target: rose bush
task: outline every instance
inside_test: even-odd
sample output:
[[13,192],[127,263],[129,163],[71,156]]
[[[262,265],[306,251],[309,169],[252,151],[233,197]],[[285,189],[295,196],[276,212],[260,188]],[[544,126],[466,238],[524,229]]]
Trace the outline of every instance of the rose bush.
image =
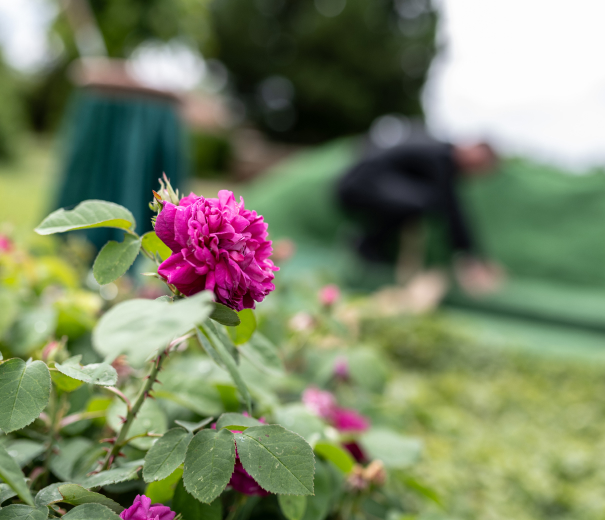
[[[0,492],[4,504],[0,516],[40,518],[150,520],[225,518],[321,520],[358,517],[367,501],[383,502],[389,495],[387,474],[396,476],[401,466],[382,467],[376,452],[386,436],[399,452],[406,449],[410,460],[417,456],[418,446],[395,432],[382,429],[345,396],[348,388],[365,391],[358,386],[358,364],[348,353],[323,361],[328,378],[318,381],[310,358],[300,365],[300,352],[330,353],[326,350],[300,349],[286,337],[278,338],[279,350],[268,337],[280,329],[250,309],[272,291],[275,267],[270,259],[271,245],[263,218],[236,201],[230,192],[220,192],[216,200],[190,196],[181,198],[166,184],[156,196],[155,232],[137,236],[131,213],[119,205],[90,200],[69,211],[59,210],[45,219],[37,230],[43,235],[102,226],[124,230],[123,242],[109,242],[98,254],[86,283],[104,297],[113,286],[112,303],[95,324],[103,300],[92,310],[91,323],[77,334],[57,338],[59,327],[42,327],[41,313],[27,321],[39,334],[22,355],[0,362],[0,427],[5,435],[0,448]],[[334,315],[339,299],[331,298],[329,305],[322,301],[300,330],[300,339],[324,329],[348,337],[347,328]],[[166,282],[164,294],[148,286],[136,289],[141,280],[122,277],[140,254],[158,271],[144,274],[155,283]],[[21,252],[12,248],[0,255],[0,274],[11,284],[26,264]],[[54,278],[47,279],[34,293],[42,308],[56,303],[57,287]],[[18,335],[9,333],[3,354],[14,354]],[[379,518],[406,508],[397,500]],[[298,400],[306,387],[305,402]],[[309,398],[315,392],[316,407]]]

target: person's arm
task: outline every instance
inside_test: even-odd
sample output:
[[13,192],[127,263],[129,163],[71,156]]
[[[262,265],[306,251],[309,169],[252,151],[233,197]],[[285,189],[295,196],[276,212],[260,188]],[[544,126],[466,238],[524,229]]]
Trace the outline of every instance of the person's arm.
[[476,252],[476,245],[469,227],[456,190],[455,181],[452,175],[448,172],[444,172],[441,188],[441,211],[446,221],[453,250],[457,252],[471,253]]

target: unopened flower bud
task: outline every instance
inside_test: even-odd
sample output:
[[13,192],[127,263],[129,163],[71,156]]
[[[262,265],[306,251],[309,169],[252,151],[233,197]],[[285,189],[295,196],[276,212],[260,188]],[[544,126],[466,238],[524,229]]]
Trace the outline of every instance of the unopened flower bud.
[[347,477],[347,485],[351,490],[356,491],[362,491],[368,488],[368,481],[364,477],[364,469],[360,464],[355,464]]
[[345,356],[340,356],[335,359],[333,369],[333,373],[336,378],[344,380],[348,379],[349,375],[349,366],[348,361]]
[[339,300],[340,296],[340,290],[338,286],[333,284],[324,286],[320,291],[318,295],[320,303],[325,307],[331,307]]
[[383,462],[380,460],[373,460],[363,471],[363,475],[365,479],[369,482],[378,486],[382,486],[385,484],[387,475]]
[[291,329],[298,332],[309,331],[314,327],[315,323],[313,317],[309,314],[305,312],[299,312],[292,317],[289,321],[289,325]]

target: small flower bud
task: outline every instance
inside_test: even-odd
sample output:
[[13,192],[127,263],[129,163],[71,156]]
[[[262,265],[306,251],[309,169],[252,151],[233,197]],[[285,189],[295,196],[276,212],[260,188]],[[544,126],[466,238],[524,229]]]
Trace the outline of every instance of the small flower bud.
[[321,304],[325,307],[332,307],[340,298],[340,290],[338,286],[333,284],[331,284],[323,287],[319,292],[318,297]]

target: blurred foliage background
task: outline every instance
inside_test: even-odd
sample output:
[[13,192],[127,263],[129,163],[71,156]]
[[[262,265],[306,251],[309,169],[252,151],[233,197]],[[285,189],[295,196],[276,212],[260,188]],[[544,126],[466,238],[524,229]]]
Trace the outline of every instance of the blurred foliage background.
[[216,55],[230,69],[237,94],[245,105],[251,118],[270,134],[297,141],[314,142],[342,135],[365,131],[377,116],[393,112],[414,116],[422,116],[420,93],[435,50],[436,13],[425,0],[347,0],[286,1],[282,0],[221,0],[213,3],[211,10],[216,42]]

